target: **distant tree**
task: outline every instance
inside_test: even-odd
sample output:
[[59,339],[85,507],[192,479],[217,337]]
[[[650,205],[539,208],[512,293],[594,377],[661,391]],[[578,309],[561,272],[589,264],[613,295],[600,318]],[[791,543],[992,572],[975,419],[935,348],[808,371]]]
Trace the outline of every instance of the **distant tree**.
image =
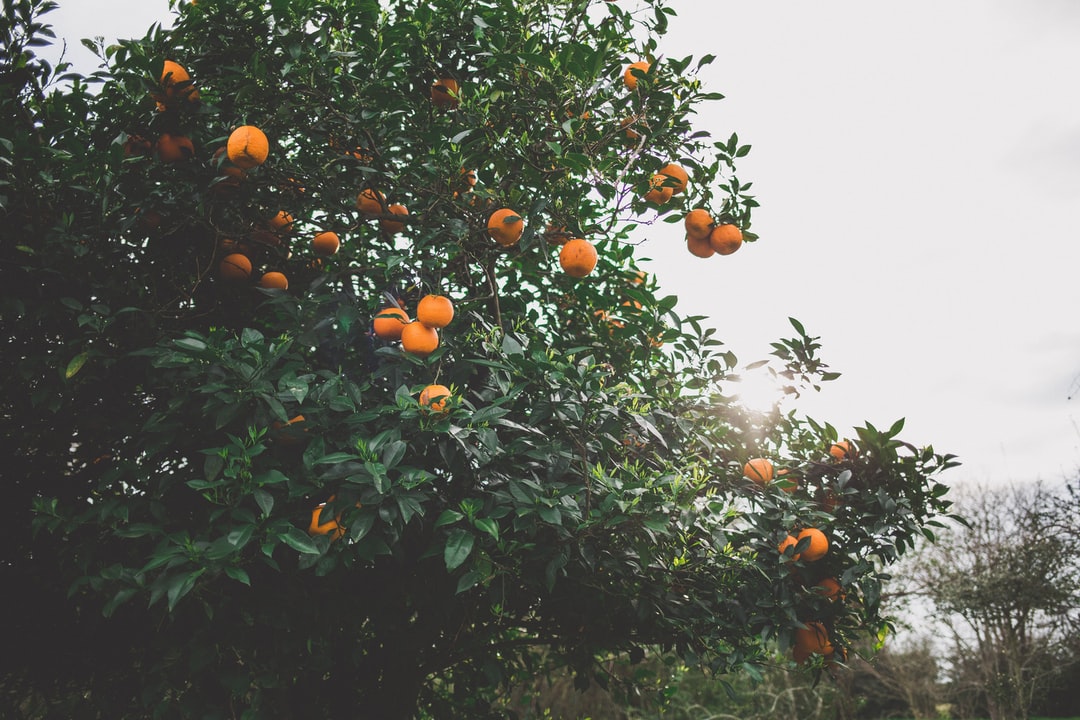
[[984,704],[992,720],[1024,719],[1057,674],[1077,659],[1068,647],[1080,620],[1080,561],[1073,548],[1078,516],[1074,487],[1057,493],[1040,484],[998,488],[978,488],[961,494],[957,507],[967,522],[938,532],[936,545],[928,546],[918,560],[917,575],[924,592],[933,604],[935,618],[945,628],[952,643],[952,681],[956,692],[974,696]]
[[[950,506],[938,477],[952,458],[900,442],[901,422],[883,431],[868,425],[845,447],[832,427],[791,413],[749,414],[729,399],[737,358],[639,270],[632,232],[645,224],[681,248],[686,227],[695,253],[729,252],[752,240],[753,198],[734,170],[749,146],[692,128],[700,104],[718,98],[696,75],[708,62],[659,47],[674,11],[662,0],[633,3],[562,0],[210,0],[175,3],[175,27],[99,49],[108,68],[87,78],[48,66],[32,53],[49,39],[46,0],[3,0],[0,112],[1,430],[5,444],[2,585],[22,606],[7,617],[0,690],[14,717],[491,717],[498,690],[553,667],[568,667],[579,687],[606,680],[604,660],[638,661],[654,649],[715,672],[744,672],[796,644],[818,668],[887,624],[879,605],[882,574]],[[772,368],[794,392],[830,378],[814,339],[794,320],[796,336],[776,342]],[[781,541],[812,526],[822,533],[780,550]],[[744,477],[744,462],[771,457],[755,479]],[[822,594],[818,582],[834,578],[845,599]],[[421,318],[403,329],[394,314]]]

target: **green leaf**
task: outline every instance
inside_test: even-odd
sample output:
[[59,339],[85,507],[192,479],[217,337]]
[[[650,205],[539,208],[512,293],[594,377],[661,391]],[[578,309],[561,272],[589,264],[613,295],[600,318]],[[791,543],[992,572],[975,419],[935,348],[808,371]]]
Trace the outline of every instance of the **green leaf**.
[[487,518],[476,518],[473,523],[476,528],[488,534],[497,541],[499,540],[499,526],[495,521]]
[[73,357],[70,362],[69,362],[65,371],[65,379],[69,380],[78,373],[85,363],[89,355],[86,351]]
[[462,513],[449,509],[445,509],[436,520],[435,528],[455,523],[465,517]]
[[250,577],[246,571],[238,567],[229,566],[224,569],[225,574],[230,578],[248,586],[251,586]]
[[256,489],[253,494],[256,502],[262,511],[264,518],[269,517],[274,504],[274,498],[268,491],[261,489]]
[[304,532],[295,527],[290,529],[287,533],[280,535],[279,539],[287,545],[303,554],[309,554],[316,555],[321,552],[312,539]]
[[467,559],[473,548],[475,539],[469,531],[459,528],[451,531],[448,537],[444,551],[444,559],[447,569],[451,571],[457,568]]

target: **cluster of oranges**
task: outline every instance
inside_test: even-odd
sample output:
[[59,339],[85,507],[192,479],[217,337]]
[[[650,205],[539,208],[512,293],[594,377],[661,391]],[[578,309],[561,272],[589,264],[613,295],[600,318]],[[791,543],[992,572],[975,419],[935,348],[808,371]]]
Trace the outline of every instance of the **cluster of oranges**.
[[[827,535],[820,529],[813,527],[803,527],[793,534],[787,534],[777,546],[778,553],[787,562],[816,563],[827,556],[830,546]],[[795,632],[792,653],[796,662],[803,663],[815,655],[821,655],[830,663],[836,650],[830,640],[829,633],[822,621],[806,621]],[[788,474],[786,470],[776,471],[772,462],[767,458],[758,457],[748,460],[743,467],[743,476],[762,486],[766,486]],[[812,591],[831,602],[844,599],[843,589],[838,578],[826,575],[813,584]],[[829,445],[828,454],[834,461],[850,459],[855,453],[855,446],[847,439]],[[784,491],[793,492],[799,487],[793,479],[785,478],[780,486]],[[831,512],[836,506],[835,494],[826,498],[825,508]]]

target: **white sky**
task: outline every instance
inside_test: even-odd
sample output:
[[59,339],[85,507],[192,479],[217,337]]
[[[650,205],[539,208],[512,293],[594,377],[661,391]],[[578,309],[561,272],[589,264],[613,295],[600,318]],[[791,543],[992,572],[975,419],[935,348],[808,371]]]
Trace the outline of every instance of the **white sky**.
[[[1064,0],[910,0],[901,5],[851,0],[676,0],[677,18],[660,51],[672,56],[715,54],[719,59],[702,74],[708,88],[728,96],[699,115],[698,127],[725,139],[734,130],[754,149],[740,164],[739,179],[752,182],[760,203],[753,228],[763,239],[728,257],[701,260],[686,252],[678,226],[655,225],[642,249],[665,292],[679,294],[682,314],[708,314],[725,342],[746,362],[766,356],[771,341],[790,334],[787,316],[799,318],[811,335],[821,335],[823,359],[844,376],[796,407],[847,432],[865,420],[881,428],[906,417],[905,440],[959,455],[964,465],[946,478],[953,483],[1044,479],[1055,482],[1080,468],[1080,399],[1066,399],[1080,370],[1080,285],[1073,280],[1080,257],[1075,219],[1080,206],[1080,99],[1074,80],[1080,64],[1080,3]],[[109,0],[107,15],[98,1],[61,0],[61,10],[46,16],[85,72],[93,65],[77,39],[99,34],[108,38],[141,36],[152,22],[168,19],[166,0]]]

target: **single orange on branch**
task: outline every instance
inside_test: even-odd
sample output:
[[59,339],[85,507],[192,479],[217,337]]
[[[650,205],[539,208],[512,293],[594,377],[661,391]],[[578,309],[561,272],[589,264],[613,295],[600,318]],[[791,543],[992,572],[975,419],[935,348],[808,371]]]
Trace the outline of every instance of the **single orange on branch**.
[[193,159],[195,153],[194,145],[189,137],[164,133],[158,138],[155,148],[158,159],[163,162],[171,163]]
[[570,240],[562,246],[559,256],[560,265],[567,274],[576,278],[582,278],[590,274],[595,268],[598,262],[598,254],[594,246],[586,240],[581,238],[576,238]]
[[290,233],[292,231],[294,220],[290,214],[284,210],[280,210],[268,221],[268,225],[272,231],[284,234]]
[[[393,220],[386,218],[380,219],[380,226],[387,232],[393,234],[399,233],[403,231],[405,227],[405,223],[397,220]],[[398,204],[390,204],[387,209],[388,213],[393,215],[406,216],[409,214],[407,209],[404,205]]]
[[809,543],[806,548],[800,554],[801,559],[808,562],[813,562],[819,560],[827,554],[829,547],[829,541],[823,532],[816,528],[805,528],[797,535],[797,539],[800,543],[805,539],[809,539]]
[[842,440],[831,445],[829,449],[829,453],[831,457],[837,460],[842,460],[854,457],[855,453],[855,447],[849,440]]
[[337,253],[340,248],[340,239],[337,234],[331,231],[325,231],[315,235],[312,241],[312,247],[316,254],[324,256],[329,256]]
[[487,229],[490,236],[500,245],[504,247],[510,247],[516,244],[523,235],[524,227],[523,219],[514,210],[503,208],[492,213],[487,222]]
[[356,208],[366,215],[372,216],[384,213],[385,198],[380,192],[372,188],[367,188],[357,195]]
[[796,629],[794,636],[793,657],[797,663],[805,663],[812,655],[816,654],[828,657],[833,654],[834,648],[829,639],[827,630],[821,622],[807,622],[805,628]]
[[755,482],[764,485],[772,481],[774,477],[774,467],[772,462],[766,458],[754,458],[745,463],[743,470],[744,475]]
[[454,307],[452,302],[448,297],[430,294],[423,297],[418,304],[416,310],[416,319],[428,327],[439,329],[449,325],[454,316]]
[[267,136],[257,127],[250,125],[240,126],[230,134],[227,144],[227,152],[229,160],[238,167],[244,169],[249,169],[263,164],[269,156],[269,146]]
[[283,273],[276,271],[272,271],[263,274],[259,282],[259,286],[265,289],[288,290],[288,282],[287,278]]
[[624,83],[628,89],[633,90],[637,88],[639,79],[638,74],[646,74],[650,71],[651,64],[646,61],[639,61],[630,64],[625,69],[623,75]]
[[456,109],[460,104],[460,86],[457,80],[452,78],[439,78],[433,84],[431,88],[431,101],[438,107],[445,109]]
[[406,312],[398,307],[389,306],[379,311],[373,321],[373,331],[378,338],[385,340],[401,340],[402,330],[410,320]]
[[239,283],[249,280],[252,270],[252,265],[250,259],[245,255],[238,253],[233,253],[224,257],[219,265],[219,274],[222,279],[230,282]]
[[[323,520],[323,512],[327,503],[321,503],[312,510],[311,520],[308,530],[309,534],[316,535],[331,535],[331,541],[334,542],[344,537],[346,530],[340,525],[341,513],[338,513],[333,519]],[[332,502],[335,497],[331,496],[330,501]]]
[[431,413],[437,415],[444,415],[449,411],[448,404],[451,397],[451,392],[449,388],[440,384],[432,384],[425,387],[421,392],[419,399],[419,404],[422,408]]
[[688,185],[689,180],[689,176],[686,170],[677,164],[669,163],[658,172],[672,180],[666,184],[672,188],[672,192],[675,196],[685,191]]
[[417,319],[405,325],[402,329],[400,338],[403,351],[421,357],[426,357],[435,351],[439,344],[439,336],[437,330],[424,324]]
[[654,174],[650,180],[649,189],[644,196],[645,201],[658,205],[662,205],[669,201],[673,194],[673,189],[669,184],[669,180],[668,176],[661,174]]

